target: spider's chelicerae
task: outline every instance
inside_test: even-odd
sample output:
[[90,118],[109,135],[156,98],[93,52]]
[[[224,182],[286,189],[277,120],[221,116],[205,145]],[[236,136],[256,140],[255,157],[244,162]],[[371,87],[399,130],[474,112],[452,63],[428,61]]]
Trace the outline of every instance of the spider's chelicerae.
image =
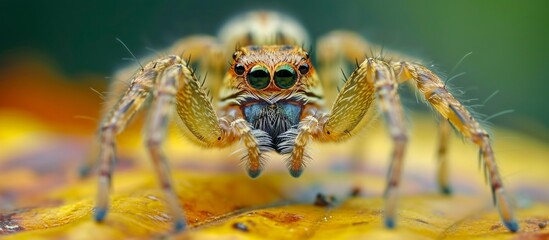
[[[351,137],[370,121],[376,105],[383,116],[394,144],[385,192],[384,224],[390,228],[395,226],[397,194],[408,136],[403,111],[397,90],[400,83],[410,83],[446,121],[441,121],[442,134],[439,157],[442,161],[439,176],[439,184],[442,192],[448,193],[449,189],[444,161],[449,122],[462,135],[478,146],[489,177],[492,194],[504,225],[514,233],[519,228],[498,172],[489,136],[465,107],[450,94],[441,78],[427,68],[413,60],[392,54],[391,59],[364,56],[373,46],[354,33],[342,31],[331,32],[317,42],[318,71],[314,67],[308,53],[301,46],[308,43],[307,36],[301,26],[286,16],[270,12],[251,12],[229,22],[220,32],[219,38],[208,36],[191,36],[177,42],[170,51],[192,55],[201,70],[209,74],[205,87],[182,55],[172,55],[151,60],[132,76],[129,88],[114,85],[112,97],[116,103],[112,104],[100,127],[99,183],[95,219],[100,222],[106,217],[113,162],[115,158],[115,136],[123,131],[130,118],[143,107],[146,100],[150,98],[146,131],[146,144],[175,220],[175,228],[179,230],[185,227],[186,221],[173,187],[166,158],[161,148],[172,112],[176,111],[185,135],[195,143],[207,147],[223,148],[239,142],[246,153],[245,166],[249,177],[256,178],[262,172],[265,152],[273,151],[287,155],[287,167],[292,177],[299,177],[303,172],[307,146],[311,141],[326,142],[342,141]],[[341,78],[340,69],[356,62],[354,70],[337,93],[338,83]],[[126,72],[117,78],[129,78]],[[212,92],[212,99],[208,96],[206,88]],[[325,108],[325,103],[331,104],[331,109]],[[231,58],[230,67],[225,64]]]

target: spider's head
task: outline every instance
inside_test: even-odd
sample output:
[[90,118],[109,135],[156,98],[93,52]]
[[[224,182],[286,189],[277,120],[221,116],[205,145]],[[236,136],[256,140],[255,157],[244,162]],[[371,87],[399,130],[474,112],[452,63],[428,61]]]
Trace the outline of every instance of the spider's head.
[[244,47],[237,51],[233,55],[233,60],[228,76],[231,80],[231,85],[236,88],[247,92],[264,99],[282,98],[296,92],[306,92],[310,88],[319,85],[316,75],[311,63],[308,53],[299,47],[288,45],[271,45],[267,46],[250,46]]

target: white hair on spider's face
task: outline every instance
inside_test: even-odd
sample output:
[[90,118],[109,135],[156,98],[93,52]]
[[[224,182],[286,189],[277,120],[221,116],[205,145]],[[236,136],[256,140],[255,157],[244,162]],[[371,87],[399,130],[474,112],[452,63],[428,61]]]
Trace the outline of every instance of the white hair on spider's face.
[[286,15],[277,12],[267,11],[253,11],[234,18],[230,20],[223,26],[219,32],[219,36],[222,42],[227,43],[227,50],[233,51],[235,46],[262,45],[282,45],[286,44],[293,45],[303,45],[310,46],[309,38],[307,33],[303,27],[294,19]]

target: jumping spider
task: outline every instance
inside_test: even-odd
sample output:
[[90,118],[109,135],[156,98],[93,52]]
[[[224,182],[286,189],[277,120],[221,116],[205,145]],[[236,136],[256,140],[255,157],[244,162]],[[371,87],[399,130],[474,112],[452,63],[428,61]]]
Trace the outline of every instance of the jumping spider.
[[[96,221],[104,221],[109,204],[109,187],[115,153],[115,136],[124,130],[130,118],[143,107],[146,100],[151,98],[146,129],[146,144],[175,220],[175,230],[183,230],[187,224],[174,192],[167,162],[161,148],[171,114],[175,108],[185,135],[195,143],[206,147],[221,148],[240,142],[246,153],[245,160],[248,176],[258,178],[264,166],[264,153],[272,151],[288,155],[287,166],[292,177],[299,177],[302,173],[307,155],[305,150],[310,141],[333,142],[348,139],[358,132],[375,114],[374,100],[386,123],[394,145],[385,193],[384,223],[389,229],[395,226],[397,191],[400,181],[403,158],[408,139],[406,123],[397,91],[399,84],[410,83],[446,121],[441,121],[442,134],[439,157],[442,161],[439,176],[439,184],[443,193],[449,190],[445,158],[449,122],[464,137],[478,146],[488,174],[494,200],[504,225],[513,233],[519,228],[499,175],[488,134],[462,104],[452,96],[439,76],[415,61],[395,54],[392,58],[398,61],[372,56],[364,58],[371,45],[359,36],[350,32],[335,31],[319,39],[318,46],[318,72],[314,67],[308,53],[299,45],[307,42],[307,36],[301,26],[286,16],[270,12],[252,12],[229,22],[221,31],[219,39],[209,36],[190,36],[176,43],[170,51],[193,56],[201,69],[209,73],[206,88],[182,55],[172,55],[151,60],[130,78],[125,70],[117,79],[132,79],[129,87],[114,86],[111,106],[100,126],[99,182],[95,216]],[[336,87],[341,75],[340,68],[356,61],[354,69],[337,94]],[[324,101],[333,102],[331,110],[326,110]],[[228,70],[225,62],[232,53],[232,59]],[[205,88],[212,90],[212,99],[207,95]]]

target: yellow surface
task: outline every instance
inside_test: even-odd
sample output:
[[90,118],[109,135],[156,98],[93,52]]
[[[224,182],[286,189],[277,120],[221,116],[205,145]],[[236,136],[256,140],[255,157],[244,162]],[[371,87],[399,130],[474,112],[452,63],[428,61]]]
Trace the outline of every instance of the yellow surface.
[[[138,126],[120,137],[120,156],[124,165],[114,175],[110,211],[104,223],[98,224],[91,220],[96,186],[96,178],[81,180],[76,177],[76,168],[89,154],[92,138],[84,137],[81,144],[82,150],[71,155],[82,157],[58,164],[63,167],[46,174],[26,165],[43,159],[26,157],[22,166],[13,167],[16,157],[57,144],[61,146],[83,137],[55,134],[48,125],[23,115],[0,113],[0,123],[9,123],[11,127],[1,131],[0,146],[9,146],[0,152],[0,192],[14,195],[0,204],[0,235],[6,239],[98,239],[147,238],[165,236],[184,239],[309,239],[440,239],[478,238],[483,239],[549,239],[549,227],[541,228],[549,219],[549,169],[547,144],[510,131],[495,130],[495,148],[504,181],[519,208],[517,213],[521,226],[519,234],[511,234],[501,225],[496,210],[492,207],[489,191],[477,166],[476,148],[453,138],[450,151],[452,183],[456,190],[456,195],[447,197],[436,194],[434,152],[436,144],[436,131],[433,120],[422,117],[413,117],[412,139],[407,156],[396,230],[387,230],[382,225],[382,193],[389,151],[391,146],[382,125],[373,125],[361,137],[364,143],[350,142],[339,145],[316,145],[312,147],[313,160],[301,178],[293,179],[285,170],[281,157],[273,155],[261,177],[255,180],[248,178],[235,156],[228,154],[235,149],[224,151],[209,151],[191,146],[174,131],[165,148],[174,168],[174,181],[181,203],[185,210],[190,228],[186,231],[178,234],[171,233],[171,218],[164,208],[163,196],[143,149]],[[313,204],[317,193],[336,196],[336,202],[330,206],[317,206]],[[353,189],[360,189],[360,197],[349,197]]]

